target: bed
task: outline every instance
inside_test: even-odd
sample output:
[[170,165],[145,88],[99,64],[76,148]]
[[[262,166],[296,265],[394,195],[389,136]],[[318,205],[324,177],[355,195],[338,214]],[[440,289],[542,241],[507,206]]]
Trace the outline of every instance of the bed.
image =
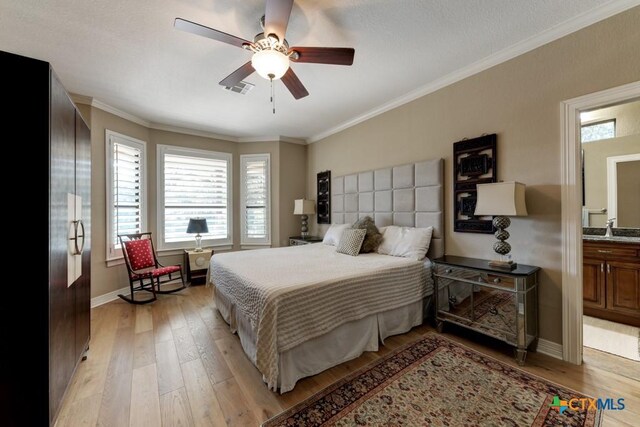
[[363,351],[377,351],[380,342],[389,336],[404,333],[423,322],[430,305],[433,289],[430,258],[443,255],[442,228],[442,159],[428,161],[334,178],[332,182],[332,214],[335,222],[351,223],[364,216],[372,216],[378,226],[434,227],[427,257],[419,261],[407,258],[370,253],[353,257],[336,252],[336,248],[322,243],[291,247],[234,252],[214,255],[210,262],[210,282],[214,284],[216,307],[233,332],[238,334],[244,351],[261,373],[269,388],[283,393],[292,390],[298,380],[359,356]]

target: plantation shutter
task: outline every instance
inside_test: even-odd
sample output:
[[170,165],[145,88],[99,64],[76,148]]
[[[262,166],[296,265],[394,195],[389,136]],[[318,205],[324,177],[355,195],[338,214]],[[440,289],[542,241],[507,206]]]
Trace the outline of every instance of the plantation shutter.
[[122,142],[112,142],[112,198],[113,204],[112,209],[111,246],[110,255],[114,255],[115,250],[120,247],[118,235],[138,233],[142,231],[142,165],[143,153],[142,148]]
[[242,244],[270,244],[270,238],[270,163],[268,154],[260,154],[258,155],[241,155],[241,182],[242,186],[241,191],[242,227]]
[[213,158],[164,153],[164,242],[172,242],[193,241],[194,236],[186,233],[187,228],[190,218],[206,218],[209,233],[201,235],[203,240],[212,239],[229,239],[228,218],[228,182],[229,160]]

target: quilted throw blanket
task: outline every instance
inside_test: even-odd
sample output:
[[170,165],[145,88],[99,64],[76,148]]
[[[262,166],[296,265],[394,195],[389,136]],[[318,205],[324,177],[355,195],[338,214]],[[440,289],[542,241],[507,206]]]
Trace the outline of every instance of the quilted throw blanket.
[[373,253],[354,257],[336,252],[334,247],[321,244],[311,244],[303,246],[245,251],[213,255],[210,266],[210,280],[250,322],[256,337],[256,363],[270,389],[276,390],[278,375],[278,354],[288,350],[310,339],[320,336],[345,323],[413,303],[432,293],[432,287],[427,287],[427,271],[422,262]]

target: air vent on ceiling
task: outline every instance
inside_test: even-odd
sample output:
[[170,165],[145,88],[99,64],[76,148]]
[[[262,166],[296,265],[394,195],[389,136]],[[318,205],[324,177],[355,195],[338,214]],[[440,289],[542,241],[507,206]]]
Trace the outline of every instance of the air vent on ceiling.
[[252,89],[253,89],[255,85],[248,82],[242,81],[239,82],[239,83],[234,86],[230,87],[225,85],[224,89],[237,93],[242,94],[244,95]]

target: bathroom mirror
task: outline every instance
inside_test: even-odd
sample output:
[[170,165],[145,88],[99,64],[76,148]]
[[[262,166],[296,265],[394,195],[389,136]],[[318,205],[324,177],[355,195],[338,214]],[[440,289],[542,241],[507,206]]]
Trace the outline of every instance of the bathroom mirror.
[[615,218],[614,227],[623,228],[640,228],[640,99],[635,101],[596,110],[580,113],[583,172],[583,210],[582,221],[584,227],[605,227],[607,219]]

